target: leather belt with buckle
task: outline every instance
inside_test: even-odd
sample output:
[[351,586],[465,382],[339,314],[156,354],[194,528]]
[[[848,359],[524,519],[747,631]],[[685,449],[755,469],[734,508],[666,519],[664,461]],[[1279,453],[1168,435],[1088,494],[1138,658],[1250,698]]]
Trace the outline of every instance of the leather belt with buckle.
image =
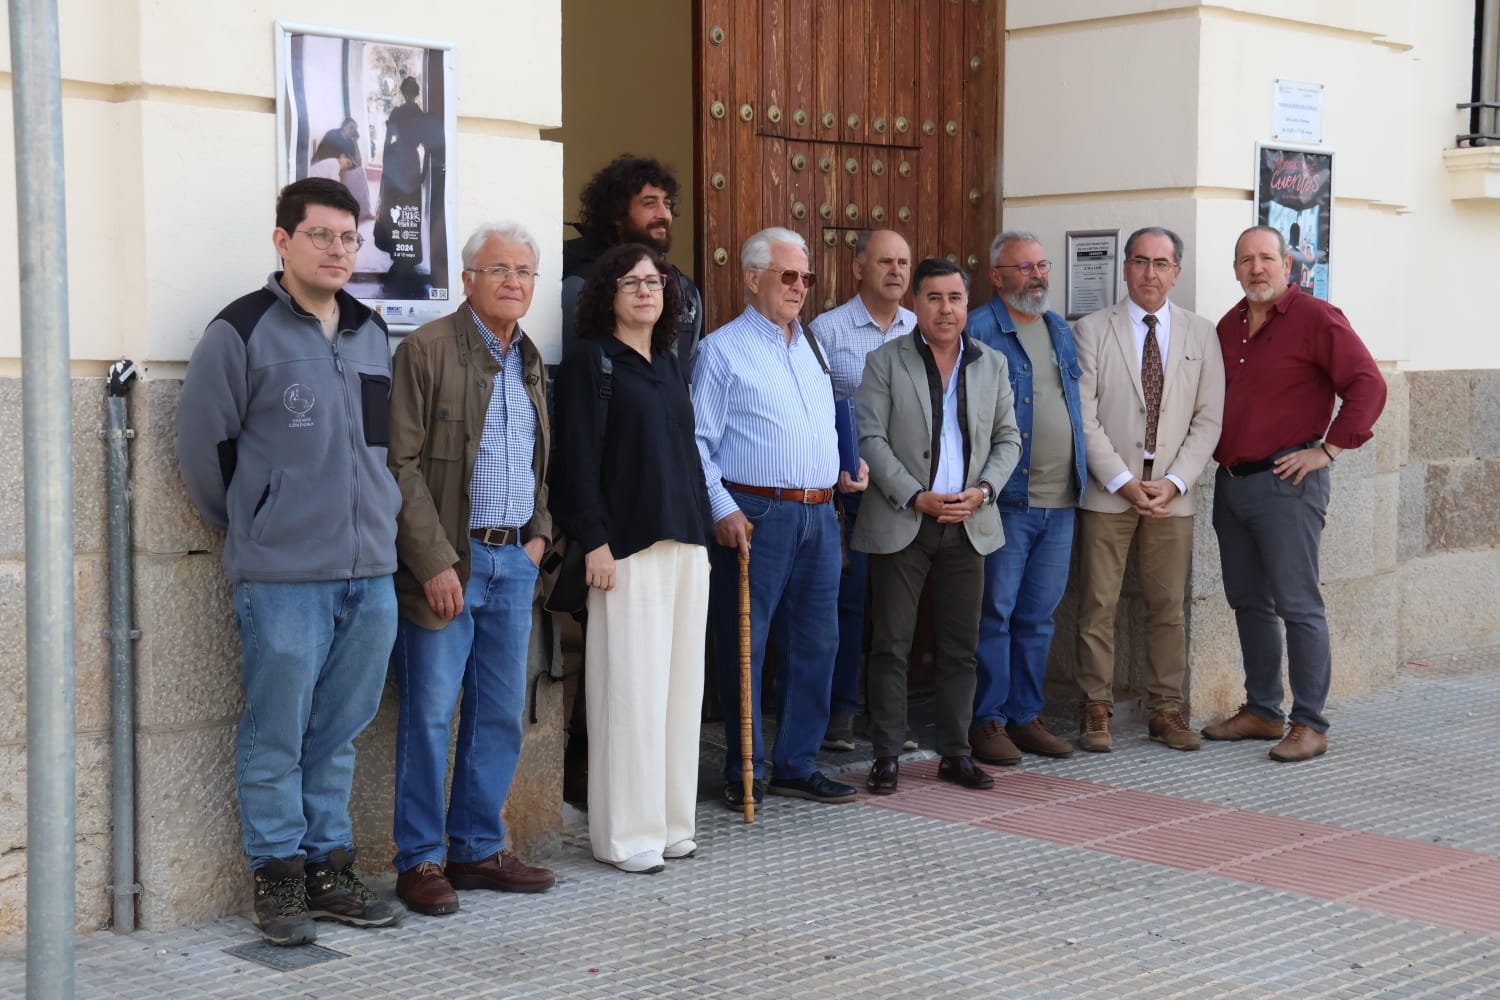
[[520,529],[516,527],[473,528],[470,533],[471,537],[483,544],[489,546],[505,546],[520,543]]
[[833,492],[831,488],[814,489],[761,487],[732,483],[725,480],[724,484],[726,488],[774,500],[788,501],[814,505],[828,503],[832,498]]
[[1293,451],[1303,450],[1318,446],[1318,441],[1308,441],[1276,452],[1271,456],[1261,460],[1222,467],[1231,478],[1242,478],[1264,472],[1273,468],[1276,459]]

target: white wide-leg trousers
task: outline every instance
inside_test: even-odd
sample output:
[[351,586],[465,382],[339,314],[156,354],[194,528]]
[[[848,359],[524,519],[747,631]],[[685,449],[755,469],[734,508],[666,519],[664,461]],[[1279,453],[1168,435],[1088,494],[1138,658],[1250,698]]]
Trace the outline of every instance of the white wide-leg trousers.
[[585,657],[587,674],[586,699],[589,738],[588,789],[590,841],[596,859],[616,863],[646,851],[659,851],[694,836],[709,569],[706,547],[663,540],[616,563],[616,585],[610,591],[589,591]]

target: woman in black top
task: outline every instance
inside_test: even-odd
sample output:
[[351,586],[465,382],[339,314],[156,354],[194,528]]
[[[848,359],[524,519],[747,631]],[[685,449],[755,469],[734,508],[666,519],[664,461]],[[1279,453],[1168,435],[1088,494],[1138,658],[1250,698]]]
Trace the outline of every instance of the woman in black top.
[[688,857],[697,849],[693,842],[709,567],[706,544],[713,525],[696,441],[691,401],[672,345],[680,293],[663,258],[642,244],[625,244],[608,250],[596,263],[579,297],[578,341],[557,375],[555,431],[558,451],[551,478],[551,509],[560,530],[584,548],[589,595],[586,640],[590,838],[594,857],[629,872],[658,872],[666,859]]

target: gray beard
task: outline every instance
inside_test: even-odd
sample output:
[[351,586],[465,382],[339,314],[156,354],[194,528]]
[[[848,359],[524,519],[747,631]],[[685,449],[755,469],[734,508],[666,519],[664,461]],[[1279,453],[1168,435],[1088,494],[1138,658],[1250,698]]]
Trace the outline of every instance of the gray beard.
[[1043,288],[1028,292],[1024,289],[1016,292],[1008,292],[1001,295],[1002,300],[1008,307],[1025,315],[1038,316],[1043,314],[1047,308],[1049,288]]

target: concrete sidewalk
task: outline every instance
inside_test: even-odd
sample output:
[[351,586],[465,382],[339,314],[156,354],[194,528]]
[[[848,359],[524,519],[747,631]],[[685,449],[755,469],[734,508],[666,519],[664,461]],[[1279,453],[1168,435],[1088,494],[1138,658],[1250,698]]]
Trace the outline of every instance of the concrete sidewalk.
[[[1500,649],[1404,668],[1389,689],[1331,703],[1330,754],[1314,762],[1286,765],[1266,760],[1267,743],[1207,744],[1200,753],[1173,753],[1136,731],[1117,732],[1115,753],[1052,761],[1028,757],[1022,768],[1001,771],[991,792],[970,792],[935,782],[931,760],[904,763],[899,795],[834,807],[772,797],[751,826],[712,802],[699,804],[699,853],[656,876],[629,876],[591,860],[578,815],[556,859],[557,888],[536,898],[465,892],[461,913],[437,919],[409,915],[402,928],[365,932],[323,924],[317,949],[272,949],[279,957],[323,959],[302,969],[280,972],[224,951],[256,940],[243,917],[171,933],[93,934],[77,944],[79,998],[860,997],[882,998],[1373,997],[1500,998],[1500,793],[1491,750],[1500,709]],[[24,996],[24,963],[15,954],[0,958],[0,998]]]

